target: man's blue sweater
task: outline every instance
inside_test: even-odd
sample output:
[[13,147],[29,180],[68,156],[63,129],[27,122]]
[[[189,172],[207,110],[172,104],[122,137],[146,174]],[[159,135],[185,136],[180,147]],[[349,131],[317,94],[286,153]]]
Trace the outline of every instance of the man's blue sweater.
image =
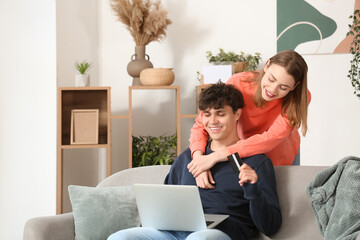
[[[228,234],[233,240],[238,239],[247,239],[257,234],[258,230],[269,236],[277,232],[282,222],[281,214],[278,199],[274,169],[271,160],[262,154],[242,159],[245,163],[255,170],[258,176],[258,181],[254,184],[245,183],[242,187],[239,184],[239,176],[233,171],[232,167],[228,161],[215,164],[211,169],[211,172],[215,182],[215,189],[199,189],[203,207],[204,213],[213,214],[226,214],[231,216],[219,224],[216,228]],[[165,184],[190,185],[196,185],[195,179],[186,167],[191,160],[191,152],[187,148],[174,162],[165,180]],[[206,149],[206,154],[211,154],[210,142]]]

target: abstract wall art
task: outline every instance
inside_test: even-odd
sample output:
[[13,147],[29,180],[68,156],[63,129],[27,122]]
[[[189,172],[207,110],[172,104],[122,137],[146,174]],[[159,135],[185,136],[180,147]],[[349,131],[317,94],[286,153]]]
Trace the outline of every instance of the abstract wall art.
[[345,53],[349,52],[349,48],[351,41],[350,37],[346,38],[346,34],[350,28],[348,26],[351,22],[350,15],[352,15],[353,11],[360,8],[360,0],[277,0],[277,51],[291,49],[297,51],[302,54],[318,54],[341,53]]

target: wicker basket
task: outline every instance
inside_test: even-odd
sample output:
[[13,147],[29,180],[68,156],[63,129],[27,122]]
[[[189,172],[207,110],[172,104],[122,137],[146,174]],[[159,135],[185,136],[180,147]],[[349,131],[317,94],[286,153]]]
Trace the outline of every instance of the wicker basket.
[[242,72],[246,69],[249,64],[248,62],[234,62],[233,65],[233,74],[237,73]]
[[140,81],[142,85],[147,86],[167,86],[171,85],[174,81],[175,77],[174,73],[171,68],[149,68],[142,70],[140,74]]

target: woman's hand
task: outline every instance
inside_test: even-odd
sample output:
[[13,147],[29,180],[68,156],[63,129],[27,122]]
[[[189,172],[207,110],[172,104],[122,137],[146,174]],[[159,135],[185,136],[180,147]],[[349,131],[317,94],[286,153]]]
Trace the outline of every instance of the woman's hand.
[[197,151],[193,153],[193,160],[189,163],[187,167],[192,174],[195,178],[205,171],[208,170],[218,162],[225,161],[227,161],[227,155],[229,155],[230,154],[227,149],[223,148],[225,149],[215,151],[212,153],[207,155],[203,155],[202,151]]
[[215,189],[215,185],[214,187],[215,182],[213,178],[210,170],[208,170],[202,173],[197,177],[196,178],[196,183],[198,187],[205,189]]
[[213,161],[211,154],[209,155],[195,155],[195,153],[194,152],[193,159],[187,166],[187,169],[188,167],[190,173],[196,178],[202,173],[207,170],[208,170],[215,164]]
[[253,184],[257,182],[258,178],[257,174],[256,173],[251,167],[244,163],[240,168],[240,172],[239,177],[240,180],[239,183],[242,187],[244,183],[248,183]]

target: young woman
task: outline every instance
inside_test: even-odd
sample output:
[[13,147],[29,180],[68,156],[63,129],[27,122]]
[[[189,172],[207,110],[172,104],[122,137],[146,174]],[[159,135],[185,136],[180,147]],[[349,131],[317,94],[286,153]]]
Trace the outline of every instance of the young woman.
[[[202,113],[196,118],[196,122],[191,130],[190,143],[190,148],[193,155],[193,160],[188,166],[189,170],[195,177],[208,170],[216,163],[222,161],[226,161],[228,155],[238,152],[241,157],[246,157],[258,154],[265,153],[272,161],[274,165],[286,165],[299,164],[299,160],[298,156],[300,143],[300,136],[297,129],[301,127],[302,136],[305,136],[307,129],[307,116],[308,104],[310,100],[310,93],[307,88],[307,74],[308,68],[304,59],[297,52],[290,50],[285,50],[277,54],[268,60],[264,68],[261,72],[244,72],[233,75],[226,83],[233,85],[243,93],[245,105],[240,120],[238,121],[237,130],[240,140],[220,151],[216,151],[209,155],[203,155],[208,138],[208,134],[204,129],[202,122]],[[210,129],[215,132],[219,130],[218,128]]]

